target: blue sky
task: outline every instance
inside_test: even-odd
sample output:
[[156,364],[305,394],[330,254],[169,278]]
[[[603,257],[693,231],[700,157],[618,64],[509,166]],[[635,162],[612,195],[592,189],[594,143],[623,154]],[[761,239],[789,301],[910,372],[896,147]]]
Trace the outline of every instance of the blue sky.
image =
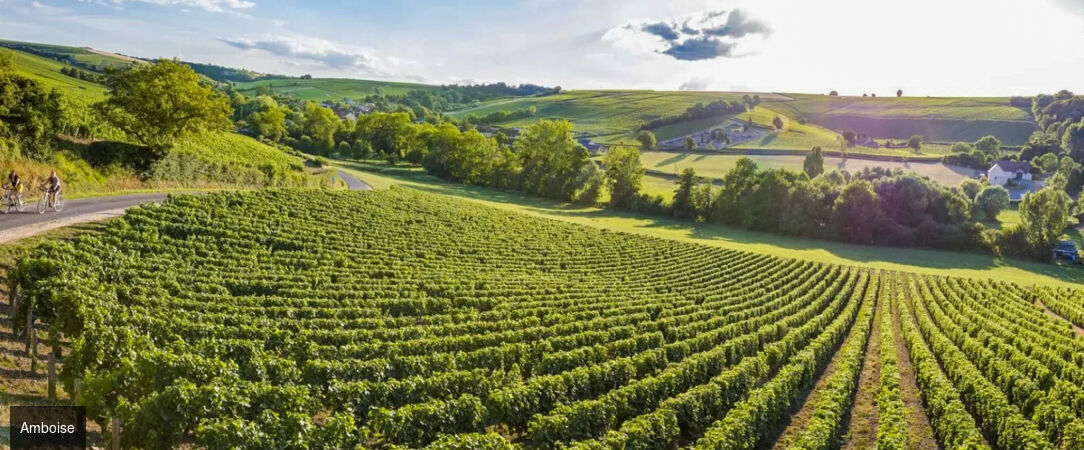
[[552,0],[372,1],[350,0],[0,0],[0,38],[92,47],[141,57],[176,57],[273,73],[448,83],[507,81],[581,88],[632,88],[808,92],[874,93],[889,95],[899,88],[912,95],[1029,95],[1065,88],[1084,91],[1084,0],[752,0],[592,1]]

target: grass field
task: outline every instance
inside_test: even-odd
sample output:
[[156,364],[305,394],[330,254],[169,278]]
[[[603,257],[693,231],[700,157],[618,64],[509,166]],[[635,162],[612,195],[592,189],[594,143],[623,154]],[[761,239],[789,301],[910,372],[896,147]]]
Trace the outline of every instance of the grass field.
[[303,100],[321,101],[328,100],[341,100],[345,98],[360,99],[375,93],[378,88],[388,95],[400,95],[412,90],[434,88],[435,86],[422,84],[364,80],[323,78],[305,79],[289,78],[236,83],[236,88],[241,92],[247,95],[252,95],[258,87],[268,85],[272,87],[276,92],[294,97]]
[[[722,178],[735,164],[741,158],[746,157],[751,159],[763,168],[782,168],[798,171],[803,171],[804,155],[767,155],[715,154],[653,151],[642,151],[641,156],[642,163],[646,169],[672,175],[679,174],[687,167],[693,168],[699,176],[711,178]],[[973,175],[973,170],[946,166],[938,162],[913,161],[909,162],[879,161],[851,158],[845,159],[827,156],[824,164],[826,170],[838,169],[853,172],[875,167],[897,168],[928,177],[946,185],[953,186]]]
[[398,185],[475,201],[500,208],[622,232],[634,233],[772,255],[886,270],[897,270],[926,274],[959,276],[984,279],[991,278],[1028,284],[1043,284],[1073,286],[1084,282],[1084,268],[1051,265],[984,254],[933,250],[864,246],[784,236],[660,217],[565,204],[522,194],[444,181],[428,175],[422,169],[403,166],[391,167],[383,164],[336,161],[337,165],[378,189]]
[[56,89],[66,97],[76,102],[87,104],[101,100],[105,98],[105,90],[103,86],[93,83],[64,75],[59,71],[65,67],[70,68],[74,66],[50,59],[19,51],[0,49],[0,51],[11,51],[14,55],[15,68],[17,73],[40,82],[48,89]]
[[[878,139],[905,139],[913,134],[921,134],[933,142],[973,141],[988,134],[998,136],[1007,146],[1024,143],[1035,127],[1028,112],[1008,105],[1009,98],[887,98],[833,97],[809,94],[762,94],[761,105],[741,118],[752,116],[755,122],[769,125],[775,116],[782,115],[787,119],[787,129],[756,141],[743,144],[742,148],[807,149],[813,146],[836,146],[838,131],[849,129],[869,134]],[[719,92],[613,91],[569,91],[559,95],[510,100],[497,100],[454,112],[453,116],[461,117],[470,114],[482,115],[501,110],[510,111],[533,106],[539,111],[535,117],[503,122],[502,126],[521,127],[542,118],[563,118],[573,122],[577,131],[594,137],[597,142],[607,144],[635,142],[635,131],[642,123],[658,117],[680,113],[697,102],[707,103],[716,99],[739,100],[742,94]],[[682,122],[653,130],[661,141],[704,130],[723,122],[723,117]],[[947,153],[948,145],[927,144],[923,152],[929,154]],[[854,149],[860,153],[906,154],[906,149],[884,150]],[[799,119],[805,119],[808,124],[800,124]]]
[[656,118],[683,113],[687,108],[699,102],[706,104],[716,100],[740,100],[742,94],[728,93],[669,91],[570,91],[555,95],[491,101],[476,107],[451,112],[452,117],[463,117],[470,114],[481,116],[501,110],[512,111],[534,106],[537,111],[535,116],[501,123],[502,126],[521,127],[542,119],[566,119],[572,122],[577,132],[600,137],[599,141],[604,141],[622,138],[645,122]]
[[81,63],[101,67],[123,67],[139,61],[132,58],[127,57],[89,48],[37,43],[14,41],[0,39],[0,46],[22,46],[70,57]]

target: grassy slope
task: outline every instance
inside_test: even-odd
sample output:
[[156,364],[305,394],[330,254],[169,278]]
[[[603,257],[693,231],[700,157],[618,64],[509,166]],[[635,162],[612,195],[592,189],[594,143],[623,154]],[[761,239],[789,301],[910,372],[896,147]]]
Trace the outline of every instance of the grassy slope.
[[495,111],[513,111],[534,106],[537,110],[537,116],[500,123],[504,126],[520,127],[535,122],[540,119],[568,119],[574,123],[576,131],[594,136],[606,136],[610,139],[624,135],[646,121],[659,117],[679,114],[697,102],[708,103],[715,100],[734,100],[742,98],[740,94],[703,92],[627,91],[570,91],[555,95],[490,101],[477,106],[453,112],[451,116],[460,117],[472,114],[482,116]]
[[[834,97],[806,94],[762,94],[761,106],[739,118],[753,117],[755,122],[767,125],[777,114],[788,118],[786,130],[743,144],[739,148],[806,150],[813,146],[836,147],[837,128],[855,128],[879,138],[900,139],[923,131],[931,141],[974,140],[986,134],[998,135],[1006,144],[1018,145],[1026,139],[1034,127],[1028,112],[1008,105],[1008,98],[884,98]],[[533,106],[539,111],[536,117],[506,121],[499,125],[520,127],[542,118],[563,118],[574,122],[577,131],[594,136],[596,141],[608,144],[635,143],[635,129],[644,122],[660,116],[677,114],[696,103],[719,99],[736,100],[742,96],[736,93],[641,91],[569,91],[558,95],[509,100],[496,100],[454,112],[453,116],[461,117],[470,114],[483,115],[497,111],[511,111]],[[715,118],[680,123],[653,130],[660,140],[678,137],[709,128],[726,120]],[[907,149],[881,150],[857,148],[854,153],[910,155]],[[926,145],[923,151],[926,158],[947,153],[947,145]],[[808,124],[797,123],[804,117]]]
[[978,278],[992,278],[1029,284],[1075,285],[1084,282],[1084,269],[1043,264],[1013,259],[1004,259],[985,254],[862,246],[776,235],[707,224],[698,224],[661,217],[570,205],[516,193],[446,182],[427,175],[419,169],[344,162],[337,162],[341,166],[377,188],[401,185],[426,191],[468,199],[504,209],[618,231],[643,234],[721,247],[838,264],[854,265],[876,269],[897,270],[928,274],[951,275]]
[[70,98],[78,103],[87,104],[101,100],[105,98],[105,88],[100,85],[61,74],[60,70],[66,67],[71,68],[72,66],[50,59],[19,51],[10,51],[15,55],[14,62],[17,73],[40,82],[47,88],[55,88],[66,97]]
[[374,93],[377,88],[381,89],[385,94],[401,95],[411,90],[433,88],[433,85],[366,80],[340,79],[325,79],[321,78],[305,80],[293,78],[287,79],[264,80],[251,82],[236,83],[237,90],[247,95],[252,94],[259,86],[270,85],[277,92],[293,96],[299,99],[316,101],[331,100],[341,100],[345,98],[361,99]]
[[[177,150],[189,156],[220,166],[230,165],[253,169],[268,163],[275,165],[283,172],[288,172],[291,166],[300,167],[303,160],[243,135],[228,133],[212,133],[190,139],[177,145]],[[200,184],[198,180],[158,180],[152,183],[144,183],[131,173],[112,173],[107,176],[70,154],[58,157],[52,164],[41,164],[30,161],[10,161],[0,162],[0,167],[4,170],[17,169],[31,179],[37,179],[54,167],[67,179],[76,196],[93,194],[150,189],[171,189],[177,186],[169,181]],[[77,108],[84,108],[106,97],[104,86],[63,75],[59,70],[70,65],[58,61],[19,51],[10,50],[14,55],[16,73],[41,82],[48,88],[55,88],[61,93],[63,98]],[[82,51],[93,57],[111,59],[82,49],[39,44],[51,51]],[[205,187],[214,187],[217,182]]]

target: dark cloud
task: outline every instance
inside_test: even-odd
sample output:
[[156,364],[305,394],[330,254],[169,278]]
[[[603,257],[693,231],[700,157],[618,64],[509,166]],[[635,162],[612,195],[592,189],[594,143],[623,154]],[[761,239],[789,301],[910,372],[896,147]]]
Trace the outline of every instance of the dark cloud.
[[696,37],[687,39],[679,43],[673,43],[665,50],[660,52],[679,60],[693,61],[711,59],[719,57],[727,57],[731,55],[736,43],[729,43],[713,37],[703,36],[705,37]]
[[653,50],[680,60],[693,61],[724,57],[735,57],[735,50],[745,37],[752,35],[767,36],[772,30],[764,23],[752,18],[742,10],[713,10],[691,15],[654,22],[631,22],[604,33],[603,38],[631,48],[642,48],[655,44]]
[[673,41],[679,38],[679,34],[674,29],[671,25],[664,22],[657,22],[659,23],[647,24],[642,27],[642,31],[659,37],[667,41]]
[[705,35],[724,37],[740,38],[750,34],[760,34],[764,35],[770,33],[770,29],[762,22],[755,20],[749,19],[745,13],[740,10],[736,9],[729,13],[724,24],[716,27],[706,28],[702,30]]

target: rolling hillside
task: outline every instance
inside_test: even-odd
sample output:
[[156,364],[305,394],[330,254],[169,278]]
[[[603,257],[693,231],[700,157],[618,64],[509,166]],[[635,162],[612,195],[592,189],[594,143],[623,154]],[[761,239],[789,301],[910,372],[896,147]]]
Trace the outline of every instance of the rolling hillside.
[[285,78],[278,79],[236,83],[236,88],[247,96],[253,94],[258,87],[269,85],[277,92],[303,100],[321,101],[326,100],[341,100],[345,98],[360,99],[375,93],[378,88],[388,95],[400,95],[412,90],[433,88],[435,86],[422,84],[366,80],[323,78],[307,79]]
[[[760,93],[762,103],[750,114],[755,122],[767,125],[777,114],[787,119],[788,128],[761,141],[745,143],[737,148],[780,149],[807,149],[813,145],[828,146],[837,145],[836,137],[841,130],[850,129],[881,139],[901,140],[918,133],[933,142],[973,141],[985,135],[995,135],[1007,145],[1021,145],[1036,128],[1028,111],[1010,106],[1008,98],[922,98],[914,97],[892,98],[835,97],[810,94],[776,94]],[[498,123],[503,126],[518,127],[542,118],[563,118],[573,122],[577,131],[595,138],[600,143],[630,143],[635,141],[635,131],[642,123],[661,116],[678,114],[698,102],[707,103],[714,100],[738,100],[744,94],[721,92],[609,91],[569,91],[559,95],[510,100],[497,100],[474,107],[453,112],[452,116],[483,115],[497,111],[512,111],[533,106],[539,111],[535,117]],[[661,141],[705,130],[726,122],[730,118],[712,118],[678,123],[653,130]],[[933,154],[943,154],[948,149],[932,145],[927,149]]]

